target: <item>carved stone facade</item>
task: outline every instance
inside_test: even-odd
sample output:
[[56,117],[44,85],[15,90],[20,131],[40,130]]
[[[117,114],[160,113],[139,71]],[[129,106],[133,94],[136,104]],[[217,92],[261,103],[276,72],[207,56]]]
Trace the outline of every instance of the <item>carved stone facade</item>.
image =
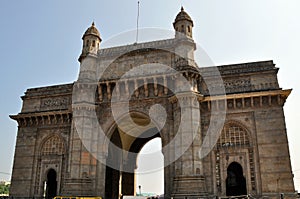
[[[283,108],[284,103],[292,90],[282,90],[278,84],[277,75],[278,69],[272,61],[267,61],[201,68],[196,65],[194,58],[195,44],[192,38],[193,21],[182,8],[174,23],[174,27],[177,31],[175,38],[171,39],[104,49],[100,49],[101,37],[94,24],[83,35],[83,50],[79,59],[81,66],[79,77],[75,83],[41,88],[28,89],[23,97],[23,106],[20,113],[10,117],[19,123],[10,194],[15,198],[42,197],[50,198],[56,195],[87,196],[101,196],[107,199],[115,199],[123,195],[132,195],[136,194],[135,175],[137,154],[146,143],[156,137],[161,137],[165,162],[164,175],[165,198],[210,198],[227,196],[248,195],[257,198],[265,197],[278,198],[282,192],[289,198],[295,197]],[[98,132],[99,125],[105,134]],[[158,104],[166,111],[162,113]],[[128,107],[128,112],[124,112],[124,107]],[[150,68],[138,68],[145,65]],[[112,146],[117,146],[121,152]]]

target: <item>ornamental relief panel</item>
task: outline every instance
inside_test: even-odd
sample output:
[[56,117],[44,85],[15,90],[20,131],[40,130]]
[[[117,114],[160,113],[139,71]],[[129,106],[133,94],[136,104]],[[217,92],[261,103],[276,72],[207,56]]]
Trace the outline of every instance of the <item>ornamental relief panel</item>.
[[[254,86],[251,83],[251,81],[249,77],[245,77],[247,78],[242,78],[236,79],[238,78],[232,79],[223,79],[223,85],[217,84],[214,82],[218,82],[220,81],[208,80],[204,83],[209,83],[209,88],[206,86],[208,85],[202,84],[200,90],[204,91],[204,95],[208,95],[210,93],[209,89],[212,91],[212,92],[216,92],[217,91],[222,92],[224,88],[225,90],[225,92],[228,93],[234,93],[241,92],[250,91],[254,90]],[[225,94],[223,93],[218,93],[221,94]]]
[[41,109],[42,111],[49,110],[68,109],[70,104],[71,104],[71,100],[70,97],[57,97],[53,98],[47,98],[41,99]]
[[[253,83],[250,78],[251,77],[243,77],[241,78],[224,78],[223,81],[223,85],[215,84],[217,83],[214,83],[219,81],[209,80],[205,80],[208,81],[203,84],[203,82],[200,86],[200,90],[204,92],[204,95],[208,95],[210,93],[209,90],[210,88],[210,90],[215,92],[218,91],[222,92],[224,87],[226,93],[238,93],[250,91],[264,90],[277,89],[279,84],[275,82],[271,82],[265,83],[259,81],[255,81],[255,77]],[[209,84],[209,89],[208,88],[206,84],[207,83]],[[221,94],[225,94],[223,93],[218,93]]]
[[252,88],[251,82],[250,78],[245,78],[241,79],[234,79],[224,80],[224,85],[226,92],[226,93],[241,92],[246,91],[250,91]]

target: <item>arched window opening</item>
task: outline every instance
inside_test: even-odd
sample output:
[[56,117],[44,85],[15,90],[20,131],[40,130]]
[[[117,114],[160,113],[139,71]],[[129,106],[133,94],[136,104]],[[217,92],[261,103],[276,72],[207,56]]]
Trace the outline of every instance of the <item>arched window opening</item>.
[[181,25],[181,32],[184,33],[184,25]]
[[60,137],[56,136],[51,136],[53,137],[48,138],[44,144],[43,145],[41,151],[41,155],[53,155],[51,154],[62,155],[64,152],[64,145]]
[[46,187],[46,192],[45,197],[46,195],[46,199],[50,199],[54,198],[57,194],[57,182],[56,177],[57,175],[55,170],[54,169],[50,169],[47,174]]
[[96,43],[94,39],[92,42],[92,46],[95,47],[96,45]]
[[[250,172],[249,180],[247,181],[250,185],[251,192],[256,190],[255,164],[254,150],[252,146],[252,142],[249,131],[244,127],[237,122],[231,121],[226,124],[223,128],[215,148],[215,176],[217,192],[221,194],[225,194],[225,189],[227,195],[236,194],[236,191],[231,191],[236,188],[228,188],[235,182],[236,178],[236,173],[232,171],[231,167],[228,169],[227,174],[223,171],[222,160],[227,160],[235,161],[235,155],[239,154],[240,158],[247,159],[248,169],[246,173]],[[244,172],[241,172],[242,168],[235,167],[239,174]],[[245,194],[246,187],[243,187],[242,192]],[[222,176],[228,176],[224,180]],[[238,194],[241,193],[239,190]],[[222,184],[224,183],[226,179],[226,183]]]
[[191,30],[190,26],[188,26],[188,27],[188,31],[190,34]]
[[218,148],[227,147],[249,147],[250,145],[249,137],[246,131],[241,127],[237,125],[232,125],[228,124],[230,125],[225,125],[223,129],[220,137],[218,141],[217,146]]
[[228,196],[232,196],[247,195],[246,182],[246,180],[244,176],[243,175],[243,171],[242,167],[239,163],[235,162],[233,162],[228,166],[227,170],[226,187],[226,195]]

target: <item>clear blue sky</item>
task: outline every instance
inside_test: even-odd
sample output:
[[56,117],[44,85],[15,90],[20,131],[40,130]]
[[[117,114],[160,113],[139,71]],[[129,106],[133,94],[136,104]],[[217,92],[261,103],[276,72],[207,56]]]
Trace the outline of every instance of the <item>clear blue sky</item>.
[[[81,40],[82,35],[94,19],[104,41],[121,32],[136,29],[137,0],[86,1],[58,0],[35,1],[31,0],[21,1],[12,0],[8,1],[2,0],[0,7],[0,36],[1,40],[0,51],[1,64],[0,105],[0,172],[11,173],[17,127],[17,123],[8,118],[8,114],[17,114],[21,109],[21,97],[27,88],[73,82],[77,79],[79,64],[77,59],[80,54],[82,45]],[[300,137],[298,124],[300,116],[300,87],[299,80],[300,68],[299,64],[300,44],[300,0],[228,0],[224,1],[208,0],[140,0],[140,27],[152,27],[172,30],[172,23],[182,4],[194,21],[194,39],[207,53],[216,65],[266,60],[273,59],[279,69],[279,82],[281,87],[294,89],[285,106],[285,112],[292,164],[295,176],[296,189],[300,190],[300,161],[299,157],[300,145]],[[8,180],[11,176],[0,174],[0,179]],[[145,190],[149,192],[160,192],[160,190]]]

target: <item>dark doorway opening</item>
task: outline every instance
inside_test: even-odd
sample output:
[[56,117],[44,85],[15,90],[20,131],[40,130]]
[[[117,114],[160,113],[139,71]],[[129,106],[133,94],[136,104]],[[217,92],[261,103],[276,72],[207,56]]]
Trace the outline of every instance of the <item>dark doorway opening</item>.
[[47,174],[46,189],[46,199],[50,199],[54,198],[57,194],[57,184],[56,177],[57,175],[55,170],[54,169],[50,169]]
[[[121,148],[122,150],[122,144],[119,132],[116,130],[113,134],[111,138],[111,141],[109,145],[108,153],[106,170],[105,183],[105,198],[110,199],[118,199],[120,195],[120,173],[122,158],[122,153]],[[114,168],[109,167],[114,164]]]
[[233,162],[228,166],[227,170],[226,187],[226,195],[228,196],[232,196],[247,195],[246,182],[246,180],[244,176],[243,175],[243,170],[242,166],[238,163],[237,162]]

